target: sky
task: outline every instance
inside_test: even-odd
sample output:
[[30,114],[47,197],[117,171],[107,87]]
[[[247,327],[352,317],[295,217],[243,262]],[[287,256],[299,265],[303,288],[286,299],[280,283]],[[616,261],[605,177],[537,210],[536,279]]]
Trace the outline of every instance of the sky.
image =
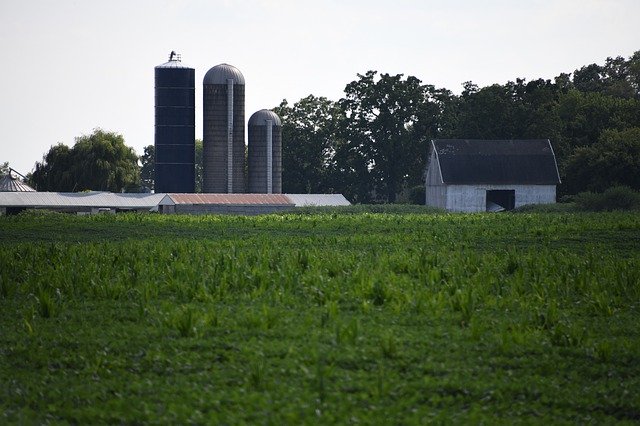
[[181,53],[183,63],[196,69],[196,138],[202,138],[202,79],[207,70],[220,63],[231,63],[243,73],[246,81],[246,120],[257,110],[277,106],[284,98],[293,103],[310,94],[339,101],[346,85],[368,70],[416,76],[424,82],[460,93],[464,81],[472,81],[480,86],[522,79],[550,78],[592,63],[603,64],[607,57],[628,56],[640,48],[640,0],[343,0],[183,0],[1,0],[0,5],[0,160],[26,175],[51,147],[59,142],[72,146],[76,137],[90,133],[96,128],[120,133],[139,156],[154,140],[154,67],[167,61],[170,51]]

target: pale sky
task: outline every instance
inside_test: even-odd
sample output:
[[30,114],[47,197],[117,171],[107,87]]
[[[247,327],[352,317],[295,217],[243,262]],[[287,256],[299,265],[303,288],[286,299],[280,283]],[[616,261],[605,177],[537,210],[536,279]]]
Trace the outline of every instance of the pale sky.
[[462,83],[470,80],[481,86],[521,79],[549,78],[591,63],[603,64],[607,56],[629,56],[640,47],[640,0],[399,0],[391,1],[367,0],[315,1],[297,0],[184,0],[125,0],[0,0],[0,132],[0,162],[9,161],[11,166],[25,175],[52,145],[60,141],[72,147],[76,136],[90,133],[97,127],[123,134],[127,144],[141,154],[144,146],[154,143],[154,66],[166,62],[171,49],[181,53],[183,63],[196,69],[196,137],[202,138],[202,78],[209,68],[224,62],[238,67],[246,78],[246,120],[256,110],[275,107],[285,97],[291,104],[310,94],[339,100],[346,85],[368,70],[417,76],[424,82],[460,93]]

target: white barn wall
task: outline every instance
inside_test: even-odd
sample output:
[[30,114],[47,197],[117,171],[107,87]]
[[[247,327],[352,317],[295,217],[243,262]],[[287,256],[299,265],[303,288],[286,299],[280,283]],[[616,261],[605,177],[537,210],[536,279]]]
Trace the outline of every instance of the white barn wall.
[[555,203],[556,199],[556,189],[555,185],[442,185],[445,194],[444,196],[446,200],[445,207],[448,211],[467,212],[484,212],[486,209],[486,190],[515,190],[515,208],[528,204],[546,204]]
[[436,157],[435,151],[432,149],[427,165],[426,182],[425,188],[426,192],[426,205],[429,206],[444,209],[446,208],[446,185],[443,185],[439,164]]

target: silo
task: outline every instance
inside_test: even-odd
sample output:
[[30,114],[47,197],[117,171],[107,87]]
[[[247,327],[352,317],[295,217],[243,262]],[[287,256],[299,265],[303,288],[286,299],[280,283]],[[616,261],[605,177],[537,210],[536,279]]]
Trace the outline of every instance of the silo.
[[248,124],[248,193],[282,193],[282,128],[281,121],[277,114],[267,109],[263,109],[253,114],[250,118]]
[[203,81],[203,114],[204,118],[203,133],[203,193],[240,193],[245,192],[245,148],[244,133],[245,81],[241,72],[236,68],[227,64],[220,64],[210,69],[206,74]]
[[154,184],[156,193],[168,192],[187,193],[194,192],[195,188],[195,70],[182,64],[180,56],[172,51],[167,62],[155,68],[155,173]]

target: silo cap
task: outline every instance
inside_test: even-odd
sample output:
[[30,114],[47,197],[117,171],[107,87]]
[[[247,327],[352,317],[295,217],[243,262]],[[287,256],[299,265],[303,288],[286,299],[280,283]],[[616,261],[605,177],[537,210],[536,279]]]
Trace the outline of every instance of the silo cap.
[[278,115],[272,111],[267,109],[263,109],[256,112],[250,117],[248,124],[250,126],[265,126],[267,121],[271,120],[275,126],[281,126],[281,121]]
[[234,84],[243,85],[245,84],[244,76],[242,74],[237,68],[231,65],[227,64],[219,64],[210,69],[204,76],[203,84],[206,85],[223,84],[227,84],[228,79],[234,79]]
[[160,65],[159,65],[154,68],[174,68],[187,69],[191,69],[191,68],[181,63],[181,55],[176,53],[175,51],[172,51],[169,56],[169,61]]

